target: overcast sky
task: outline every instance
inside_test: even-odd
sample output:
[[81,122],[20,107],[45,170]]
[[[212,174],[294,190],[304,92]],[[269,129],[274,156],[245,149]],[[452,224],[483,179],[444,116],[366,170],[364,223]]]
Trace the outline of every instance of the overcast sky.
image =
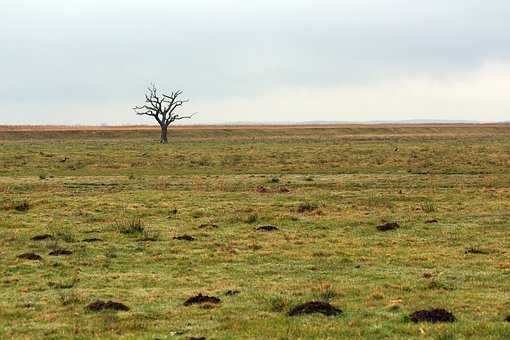
[[129,108],[142,102],[146,86],[152,81],[165,90],[182,89],[191,101],[184,112],[200,111],[193,122],[198,123],[332,120],[350,121],[422,119],[453,119],[495,121],[510,120],[510,0],[504,0],[226,0],[118,0],[0,0],[0,124],[102,124],[152,123],[150,119],[136,116]]

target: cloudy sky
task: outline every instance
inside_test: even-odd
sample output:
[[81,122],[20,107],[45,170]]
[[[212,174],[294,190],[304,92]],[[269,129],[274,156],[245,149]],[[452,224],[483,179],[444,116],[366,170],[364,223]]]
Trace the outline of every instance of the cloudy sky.
[[222,0],[44,0],[0,0],[0,124],[105,124],[151,123],[150,119],[136,116],[129,108],[141,103],[146,86],[152,81],[165,90],[182,89],[191,100],[185,112],[199,111],[193,123],[304,121],[353,121],[429,119],[500,121],[510,119],[510,1],[506,0]]

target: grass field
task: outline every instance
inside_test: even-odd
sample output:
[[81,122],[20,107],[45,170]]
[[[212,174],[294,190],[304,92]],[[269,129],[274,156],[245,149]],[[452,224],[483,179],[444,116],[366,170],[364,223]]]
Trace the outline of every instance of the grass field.
[[[44,131],[36,129],[0,130],[0,338],[73,338],[116,337],[153,339],[205,337],[209,339],[416,338],[460,339],[465,338],[510,338],[510,275],[510,125],[465,125],[397,126],[371,126],[239,128],[194,128],[172,130],[170,145],[159,145],[157,130],[75,130]],[[344,312],[339,316],[308,315],[288,317],[289,310],[297,304],[314,300],[327,301]],[[455,315],[457,322],[436,324],[411,322],[408,317],[415,310],[444,307]],[[98,299],[122,302],[131,310],[94,312],[84,307]],[[184,306],[186,299],[199,293],[220,297],[221,303]],[[400,229],[382,232],[375,227],[384,222],[399,222]],[[42,256],[41,260],[18,259],[19,254],[32,252]],[[56,249],[70,250],[71,256],[49,256]],[[266,233],[255,228],[269,224],[280,228]],[[33,236],[48,234],[50,239],[34,241]],[[193,236],[193,241],[173,239],[185,235]],[[96,237],[97,242],[83,242]]]

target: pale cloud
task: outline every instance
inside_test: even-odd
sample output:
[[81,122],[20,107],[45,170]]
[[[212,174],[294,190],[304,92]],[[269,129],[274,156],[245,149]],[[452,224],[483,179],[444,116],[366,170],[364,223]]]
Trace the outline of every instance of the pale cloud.
[[[424,119],[436,119],[496,121],[510,119],[510,100],[508,100],[508,82],[510,78],[510,63],[494,62],[486,62],[478,70],[437,75],[422,74],[401,77],[397,79],[389,78],[376,84],[321,88],[311,87],[296,87],[282,89],[275,93],[267,93],[259,96],[214,102],[205,107],[197,107],[207,113],[209,118],[219,114],[231,121],[239,121],[241,117],[250,117],[250,120],[267,121],[277,120],[284,121],[309,120],[354,121]],[[221,118],[213,121],[222,122]]]

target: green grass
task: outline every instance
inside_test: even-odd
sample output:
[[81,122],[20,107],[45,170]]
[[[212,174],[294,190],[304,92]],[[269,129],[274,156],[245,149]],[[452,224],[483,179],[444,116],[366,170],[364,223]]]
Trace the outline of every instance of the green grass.
[[[414,127],[254,130],[183,130],[172,132],[170,145],[158,145],[158,132],[0,132],[0,338],[183,338],[202,335],[208,338],[285,338],[485,338],[502,339],[510,337],[510,323],[502,321],[510,312],[510,137],[510,125],[498,127]],[[345,312],[339,317],[312,316],[292,317],[285,315],[294,305],[311,300],[327,301]],[[407,317],[412,311],[432,307],[447,308],[459,319],[453,324],[412,324]],[[120,301],[132,309],[128,312],[88,312],[84,307],[97,299]],[[217,296],[223,300],[218,306],[182,306],[185,299],[198,293]],[[400,229],[381,233],[374,227],[384,221],[398,221]],[[31,251],[43,256],[42,262],[16,259],[16,255]],[[53,257],[47,254],[56,247],[74,251],[72,256]],[[257,232],[257,225],[278,225],[279,232]],[[52,234],[53,240],[30,241],[37,234]],[[185,233],[196,238],[191,242],[172,239]],[[240,290],[239,295],[225,295],[226,290]],[[103,241],[87,243],[86,238],[98,238]],[[437,218],[438,224],[424,223]]]

